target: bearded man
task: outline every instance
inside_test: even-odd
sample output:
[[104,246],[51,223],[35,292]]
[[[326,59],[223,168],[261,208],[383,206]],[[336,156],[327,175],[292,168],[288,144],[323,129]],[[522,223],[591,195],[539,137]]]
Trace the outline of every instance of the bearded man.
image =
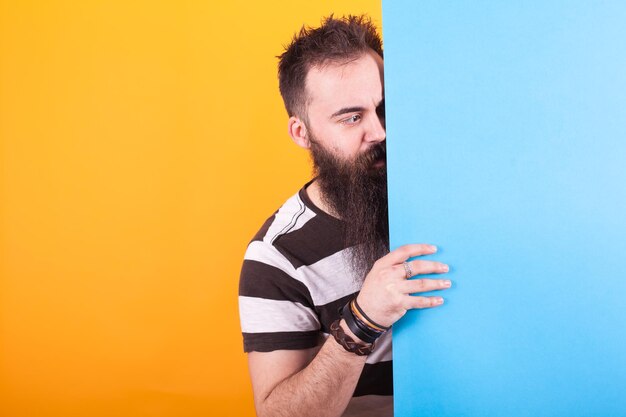
[[408,279],[415,275],[446,273],[449,267],[442,263],[409,258],[435,253],[436,247],[424,244],[405,245],[389,253],[388,242],[382,40],[367,16],[353,16],[337,19],[330,16],[317,28],[302,28],[279,59],[279,86],[289,117],[289,134],[295,143],[311,152],[315,176],[268,219],[247,247],[240,279],[239,302],[244,349],[247,353],[256,409],[259,416],[392,416],[391,326],[410,309],[435,307],[443,303],[442,297],[411,295],[450,287],[450,281],[443,279]]

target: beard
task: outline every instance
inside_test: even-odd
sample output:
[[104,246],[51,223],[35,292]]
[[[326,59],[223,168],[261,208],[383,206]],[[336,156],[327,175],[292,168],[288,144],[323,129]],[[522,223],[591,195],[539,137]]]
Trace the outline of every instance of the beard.
[[[388,253],[389,238],[388,225],[387,176],[385,157],[386,153],[385,142],[380,142],[355,158],[348,160],[342,160],[324,148],[309,132],[314,169],[322,194],[322,199],[342,221],[345,244],[348,249],[350,265],[360,279],[364,279],[376,260]],[[382,166],[374,166],[382,162]]]

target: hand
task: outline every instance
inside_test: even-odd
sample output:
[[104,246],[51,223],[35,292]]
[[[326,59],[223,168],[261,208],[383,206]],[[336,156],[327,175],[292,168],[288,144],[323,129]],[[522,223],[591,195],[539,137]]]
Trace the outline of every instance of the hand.
[[[409,294],[445,289],[451,287],[451,281],[442,279],[407,279],[407,272],[403,263],[411,257],[432,254],[438,250],[434,246],[422,244],[403,245],[376,261],[366,278],[357,299],[358,303],[365,313],[375,322],[386,327],[390,326],[403,316],[410,309],[435,307],[443,304],[443,297],[438,297],[413,296]],[[448,272],[449,268],[446,264],[433,261],[415,260],[408,262],[413,276],[418,275]]]

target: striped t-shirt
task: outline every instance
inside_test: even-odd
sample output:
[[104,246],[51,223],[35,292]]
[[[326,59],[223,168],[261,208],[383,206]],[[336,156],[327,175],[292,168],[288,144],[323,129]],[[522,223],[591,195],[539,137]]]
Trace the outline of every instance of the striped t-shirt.
[[[305,191],[305,186],[266,221],[247,248],[241,273],[239,291],[239,309],[245,352],[257,351],[264,352],[285,349],[307,349],[319,345],[329,336],[331,323],[339,317],[339,309],[354,297],[362,285],[362,278],[355,276],[350,267],[347,255],[348,247],[343,236],[341,221],[325,213],[311,202]],[[391,336],[390,331],[380,337],[373,353],[369,355],[351,401],[344,416],[392,416],[392,369]]]

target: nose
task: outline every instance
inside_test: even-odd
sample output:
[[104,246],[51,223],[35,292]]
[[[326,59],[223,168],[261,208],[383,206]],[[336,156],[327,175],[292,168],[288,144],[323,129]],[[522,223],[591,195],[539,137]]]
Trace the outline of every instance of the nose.
[[377,114],[372,117],[368,127],[368,131],[365,139],[369,142],[380,142],[384,141],[386,137],[385,120],[384,115]]

